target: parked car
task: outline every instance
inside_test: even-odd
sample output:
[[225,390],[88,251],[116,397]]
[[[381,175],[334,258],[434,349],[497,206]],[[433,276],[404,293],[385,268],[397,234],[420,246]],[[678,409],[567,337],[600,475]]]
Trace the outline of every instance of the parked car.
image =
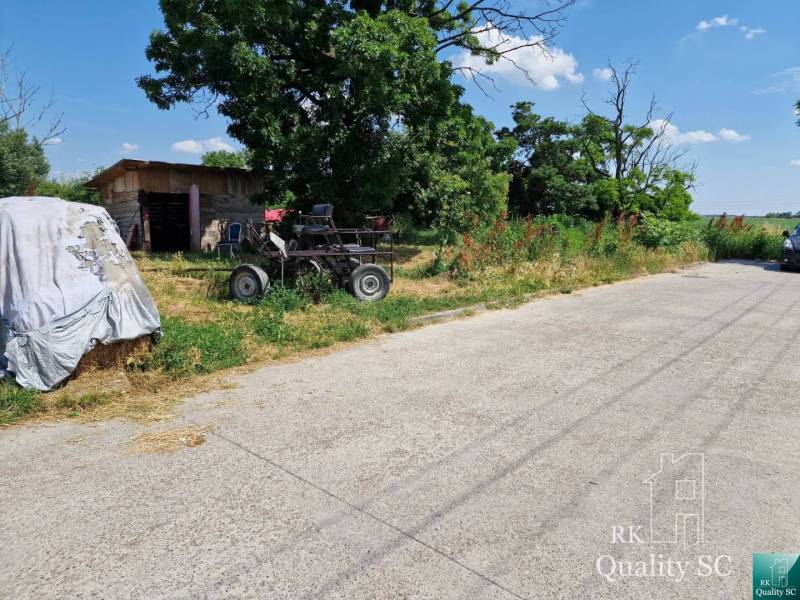
[[792,270],[800,268],[800,223],[791,234],[788,230],[783,231],[784,240],[781,264],[781,270]]

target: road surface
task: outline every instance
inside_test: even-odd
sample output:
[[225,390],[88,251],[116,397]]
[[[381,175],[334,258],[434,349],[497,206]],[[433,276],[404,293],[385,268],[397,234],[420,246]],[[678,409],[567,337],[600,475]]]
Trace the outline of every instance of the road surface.
[[599,288],[380,338],[326,356],[265,368],[235,379],[239,387],[207,393],[183,403],[180,417],[150,429],[213,425],[205,444],[168,454],[132,454],[125,449],[144,426],[119,420],[95,425],[56,424],[0,430],[0,597],[7,598],[645,598],[751,598],[751,557],[754,552],[800,552],[800,392],[800,276],[755,263],[719,263]]

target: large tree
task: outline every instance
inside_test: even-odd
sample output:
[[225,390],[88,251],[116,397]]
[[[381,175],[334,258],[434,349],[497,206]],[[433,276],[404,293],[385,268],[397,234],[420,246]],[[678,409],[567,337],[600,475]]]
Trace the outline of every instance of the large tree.
[[694,167],[681,164],[686,151],[673,144],[671,116],[657,117],[658,107],[655,96],[651,97],[647,110],[638,123],[632,123],[629,111],[629,96],[631,83],[637,67],[637,62],[629,62],[620,69],[609,63],[611,87],[606,102],[611,108],[610,115],[597,114],[584,102],[588,114],[583,120],[581,134],[582,146],[580,156],[588,161],[603,183],[598,195],[600,202],[616,213],[649,211],[661,213],[673,219],[681,219],[690,216],[689,205],[692,200],[689,190],[694,186]]
[[[434,139],[440,123],[463,118],[459,89],[450,82],[454,67],[440,57],[442,52],[459,47],[491,61],[502,60],[520,46],[543,44],[556,30],[564,8],[574,0],[554,0],[536,14],[515,11],[507,0],[350,0],[230,0],[221,3],[204,0],[160,0],[166,28],[152,34],[147,53],[158,74],[138,79],[149,99],[165,110],[178,102],[199,102],[203,111],[214,107],[229,120],[229,133],[252,151],[252,167],[267,172],[272,200],[302,204],[329,199],[347,213],[388,209],[409,188],[409,156],[422,137],[434,150],[445,138]],[[506,40],[523,40],[516,44],[482,45],[480,33],[495,30]]]
[[510,167],[512,177],[508,207],[519,214],[550,214],[562,212],[594,218],[607,214],[651,212],[677,221],[690,217],[691,189],[694,181],[693,168],[681,165],[683,150],[673,145],[669,116],[657,119],[657,103],[652,98],[645,116],[632,124],[628,106],[630,87],[636,64],[628,64],[621,71],[611,65],[611,91],[607,100],[612,109],[610,115],[598,114],[587,106],[588,114],[577,124],[542,117],[533,112],[533,103],[519,102],[513,110],[514,127],[501,129],[499,137],[514,139],[519,147]]
[[0,122],[0,197],[30,195],[34,194],[39,183],[43,181],[49,172],[49,164],[46,158],[41,144],[36,140],[30,140],[24,129],[12,129],[7,122]]
[[580,156],[582,148],[581,127],[568,122],[541,116],[533,112],[534,104],[530,102],[519,102],[513,108],[512,117],[516,126],[512,128],[503,128],[499,133],[501,139],[511,138],[516,141],[518,147],[515,158],[510,167],[512,178],[508,209],[518,214],[550,214],[561,213],[581,215],[591,218],[601,215],[607,207],[600,206],[592,184],[600,178],[587,159]]

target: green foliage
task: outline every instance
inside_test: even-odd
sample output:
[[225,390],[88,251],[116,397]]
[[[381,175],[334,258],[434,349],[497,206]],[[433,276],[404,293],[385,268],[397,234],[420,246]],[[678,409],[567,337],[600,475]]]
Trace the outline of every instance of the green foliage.
[[177,317],[165,316],[162,321],[163,338],[146,360],[144,365],[145,369],[162,369],[174,377],[179,377],[207,373],[212,371],[244,364],[247,358],[243,345],[244,332],[241,326],[231,323],[222,324],[215,322],[192,323]]
[[0,197],[32,195],[38,186],[44,179],[49,171],[49,165],[41,145],[35,138],[29,140],[27,133],[21,129],[11,129],[7,122],[0,122]]
[[478,222],[490,223],[506,209],[509,175],[504,171],[516,145],[510,140],[498,143],[493,134],[493,125],[484,118],[475,116],[469,106],[457,103],[451,107],[452,113],[448,119],[418,135],[415,142],[416,149],[413,153],[413,166],[411,174],[412,187],[409,194],[409,203],[420,221],[432,224],[437,231],[439,248],[453,243],[459,234],[470,230]]
[[600,178],[592,167],[590,161],[580,155],[584,145],[580,127],[548,117],[544,118],[533,112],[534,103],[521,101],[514,106],[512,116],[516,126],[512,129],[505,128],[497,132],[501,139],[513,139],[518,145],[516,160],[511,165],[512,180],[508,208],[518,215],[532,215],[566,213],[595,218],[611,207],[599,205],[606,196],[599,196],[591,184]]
[[153,33],[147,54],[163,77],[143,77],[138,81],[150,99],[162,108],[191,99],[200,88],[222,96],[218,111],[230,120],[229,133],[252,150],[252,167],[269,173],[269,193],[275,203],[307,207],[310,203],[335,200],[342,221],[364,211],[365,206],[378,210],[389,207],[406,181],[407,146],[403,132],[437,115],[453,96],[449,69],[442,68],[436,57],[436,40],[426,20],[394,9],[374,15],[349,9],[344,3],[286,1],[279,8],[252,1],[209,3],[198,0],[162,3],[167,30]]
[[308,305],[309,300],[298,290],[277,284],[272,286],[269,292],[262,301],[262,305],[270,309],[276,314],[280,315],[287,312],[301,309]]
[[41,409],[41,398],[39,393],[33,390],[26,390],[9,381],[0,381],[0,425],[10,423],[28,415],[35,413]]
[[657,217],[650,213],[643,213],[635,237],[637,242],[648,248],[676,248],[689,241],[699,241],[700,236],[697,228],[691,222],[681,221],[675,221]]
[[295,282],[296,293],[302,298],[315,304],[319,304],[326,295],[332,292],[335,288],[330,276],[325,273],[320,272],[318,273],[310,273],[304,276],[302,279]]
[[443,229],[462,229],[467,212],[479,210],[491,217],[504,207],[507,182],[490,124],[458,101],[463,90],[451,83],[452,65],[439,61],[437,33],[450,40],[446,46],[460,46],[494,60],[497,52],[481,46],[472,31],[477,9],[453,5],[444,9],[430,2],[363,0],[351,2],[285,0],[274,6],[250,0],[210,3],[202,0],[162,1],[166,29],[153,33],[146,53],[159,74],[138,79],[149,99],[164,109],[204,93],[220,97],[219,112],[230,120],[229,133],[252,151],[251,167],[269,174],[267,191],[256,200],[269,200],[270,205],[293,206],[305,209],[315,202],[335,202],[339,222],[359,221],[365,212],[413,212],[421,223],[430,224],[444,208]]
[[747,259],[760,259],[779,260],[782,254],[783,238],[779,235],[769,233],[764,227],[745,222],[744,216],[740,216],[729,219],[725,214],[718,218],[710,220],[701,232],[702,239],[715,260],[740,258]]
[[666,157],[649,163],[648,149],[658,143],[652,128],[626,125],[620,129],[624,155],[630,157],[632,164],[618,173],[615,167],[616,142],[614,124],[604,117],[589,114],[576,124],[543,117],[533,112],[533,103],[521,102],[515,105],[512,115],[515,123],[514,129],[503,128],[498,134],[501,139],[514,139],[519,149],[510,169],[513,176],[509,196],[509,208],[518,215],[567,213],[597,220],[607,213],[615,215],[647,212],[676,221],[693,218],[689,209],[692,199],[689,190],[694,181],[693,173],[677,169]]
[[[36,195],[57,197],[66,200],[91,204],[99,204],[100,199],[98,191],[86,188],[85,184],[94,176],[88,172],[78,176],[56,180],[52,179],[43,181],[38,184],[36,191]],[[99,169],[95,172],[98,172],[103,169]]]
[[249,168],[252,158],[250,151],[244,149],[234,152],[220,150],[212,151],[205,153],[201,156],[201,161],[203,165],[208,166],[234,168],[244,169]]

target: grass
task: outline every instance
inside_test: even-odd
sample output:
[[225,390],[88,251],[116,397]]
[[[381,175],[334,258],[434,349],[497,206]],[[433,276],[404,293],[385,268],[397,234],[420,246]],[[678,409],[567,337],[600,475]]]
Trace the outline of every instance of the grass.
[[4,425],[15,421],[35,413],[41,410],[41,395],[35,391],[23,389],[10,382],[0,381],[0,425]]
[[229,373],[278,360],[294,359],[358,341],[383,332],[401,331],[415,326],[414,316],[483,303],[495,306],[514,306],[536,294],[562,293],[639,276],[673,270],[708,257],[703,247],[692,241],[670,249],[646,248],[631,241],[633,224],[605,223],[601,226],[578,221],[553,219],[540,222],[515,221],[506,225],[490,224],[445,254],[448,272],[435,274],[431,271],[436,249],[431,232],[410,232],[405,243],[396,245],[399,258],[391,294],[379,303],[361,303],[340,289],[324,293],[319,303],[294,289],[277,285],[258,305],[245,305],[227,299],[226,274],[214,270],[234,263],[205,256],[187,255],[137,256],[138,264],[161,312],[164,338],[151,352],[144,344],[103,363],[87,356],[86,367],[62,389],[45,395],[27,392],[6,384],[0,390],[0,424],[28,417],[92,420],[121,416],[148,420],[168,418],[175,403],[184,396],[210,388],[224,387]]

